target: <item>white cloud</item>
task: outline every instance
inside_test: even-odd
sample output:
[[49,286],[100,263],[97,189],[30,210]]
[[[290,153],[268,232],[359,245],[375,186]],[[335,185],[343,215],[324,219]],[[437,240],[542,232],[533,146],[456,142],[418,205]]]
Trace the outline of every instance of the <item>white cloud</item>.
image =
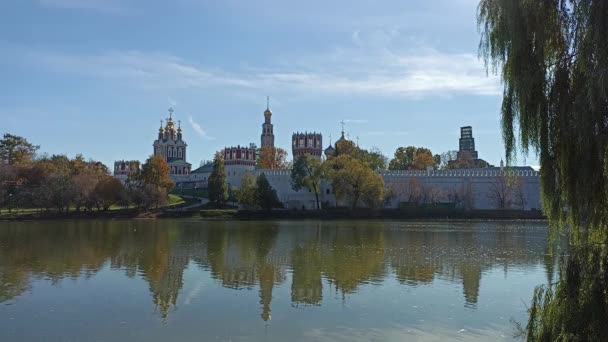
[[214,140],[215,138],[208,135],[207,133],[202,127],[199,123],[195,122],[192,116],[189,116],[188,120],[193,130],[201,137],[208,140]]
[[264,89],[270,92],[308,92],[326,94],[357,95],[370,95],[400,97],[449,96],[458,94],[489,95],[495,96],[501,94],[499,77],[487,76],[482,62],[473,54],[449,54],[426,48],[397,52],[386,49],[379,49],[371,52],[357,47],[348,49],[337,49],[328,56],[313,56],[270,67],[253,67],[225,70],[198,65],[170,54],[138,51],[110,51],[98,54],[77,55],[47,51],[29,51],[28,57],[35,62],[62,74],[74,73],[129,85],[137,88],[167,91],[224,87],[253,90]]

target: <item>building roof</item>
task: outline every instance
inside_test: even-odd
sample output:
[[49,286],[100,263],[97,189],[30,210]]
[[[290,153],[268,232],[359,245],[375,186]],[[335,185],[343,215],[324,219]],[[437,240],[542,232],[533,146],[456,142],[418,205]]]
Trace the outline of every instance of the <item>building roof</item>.
[[190,172],[193,173],[211,173],[213,170],[213,163],[211,162],[209,162],[204,165]]

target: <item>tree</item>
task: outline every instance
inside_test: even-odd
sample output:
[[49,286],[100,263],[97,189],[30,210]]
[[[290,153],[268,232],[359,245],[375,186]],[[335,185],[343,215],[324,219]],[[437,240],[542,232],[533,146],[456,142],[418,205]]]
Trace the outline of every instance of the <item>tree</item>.
[[311,191],[314,192],[316,201],[316,209],[321,209],[319,194],[320,194],[321,182],[324,177],[324,169],[320,159],[310,155],[302,155],[297,158],[293,165],[291,175],[291,181],[292,187],[296,192],[305,187]]
[[369,151],[365,149],[360,148],[351,141],[347,140],[342,140],[336,143],[336,152],[334,157],[341,155],[348,155],[368,165],[371,169],[375,171],[386,170],[387,166],[388,158],[382,154],[382,153],[379,149],[372,147]]
[[443,153],[441,153],[440,158],[439,169],[444,170],[451,168],[450,166],[450,162],[453,162],[457,160],[457,154],[458,152],[454,150],[450,150],[452,151],[447,151]]
[[122,183],[117,179],[110,176],[106,176],[98,181],[94,189],[94,193],[97,200],[99,204],[104,210],[108,210],[111,206],[118,203],[123,199],[123,195],[124,189]]
[[487,194],[488,199],[492,202],[497,209],[509,209],[513,201],[513,197],[515,190],[515,180],[505,172],[501,172],[501,174],[494,177],[490,183]]
[[263,209],[269,211],[274,208],[281,208],[282,204],[279,200],[276,191],[272,187],[268,181],[264,173],[262,173],[257,177],[256,188],[256,194],[257,204]]
[[368,206],[373,207],[379,204],[383,200],[384,184],[382,177],[375,172],[366,164],[348,155],[341,155],[327,161],[325,167],[329,179],[330,179],[337,198],[343,200],[348,199],[353,210],[357,208],[360,200],[363,200]]
[[241,182],[241,187],[236,192],[236,196],[238,203],[247,207],[252,207],[257,204],[256,195],[256,178],[253,174],[247,173],[242,177]]
[[265,146],[260,149],[258,160],[258,166],[262,169],[283,169],[287,168],[289,164],[286,159],[288,155],[287,151],[281,148],[276,148],[272,146]]
[[404,170],[413,169],[424,170],[430,167],[435,167],[435,159],[432,153],[428,148],[409,146],[407,147],[399,147],[395,152],[394,157],[389,164],[389,170]]
[[453,169],[465,169],[474,168],[476,167],[475,162],[471,154],[467,151],[461,151],[459,154],[457,159],[452,163],[448,165],[448,168]]
[[405,170],[413,168],[415,153],[416,155],[416,148],[413,146],[406,147],[401,147],[397,148],[394,154],[394,158],[390,160],[389,166],[389,170]]
[[25,138],[7,133],[5,133],[2,140],[0,140],[0,164],[16,165],[28,163],[34,160],[35,154],[39,147],[28,142]]
[[225,204],[228,198],[228,190],[226,180],[226,173],[223,159],[222,154],[218,152],[214,157],[213,166],[213,170],[208,180],[208,186],[209,200],[214,203],[218,206]]
[[373,148],[369,150],[361,150],[361,160],[365,162],[372,170],[377,171],[386,170],[387,168],[388,158],[382,154],[380,150],[376,148]]
[[414,157],[413,161],[415,169],[421,170],[425,170],[429,168],[434,168],[435,164],[435,160],[430,150],[425,148],[421,148],[419,149],[418,149]]
[[168,192],[173,188],[175,184],[170,180],[169,176],[170,172],[170,168],[166,161],[160,156],[150,156],[142,166],[141,177],[143,183],[157,187],[163,189]]
[[533,1],[519,0],[481,0],[478,9],[478,23],[481,33],[480,54],[493,71],[501,73],[504,86],[501,112],[502,130],[508,164],[512,161],[519,146],[524,153],[531,151],[539,154],[543,210],[550,220],[553,234],[567,225],[571,234],[568,260],[564,262],[559,281],[553,286],[536,289],[525,334],[527,339],[533,341],[574,340],[602,340],[608,333],[608,294],[605,290],[608,285],[608,278],[600,276],[608,267],[608,186],[608,121],[607,117],[608,95],[608,24],[608,1],[596,0]]

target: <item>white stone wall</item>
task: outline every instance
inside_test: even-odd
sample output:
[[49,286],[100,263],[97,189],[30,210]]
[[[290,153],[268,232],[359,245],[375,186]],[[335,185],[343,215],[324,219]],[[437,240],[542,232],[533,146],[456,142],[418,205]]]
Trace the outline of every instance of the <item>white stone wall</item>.
[[[539,173],[535,171],[464,170],[390,171],[381,172],[387,190],[392,189],[396,194],[396,198],[389,203],[388,207],[397,208],[400,202],[407,202],[409,196],[412,192],[412,181],[417,182],[423,190],[435,189],[435,203],[444,203],[453,202],[450,195],[459,194],[461,201],[470,198],[472,209],[497,209],[499,196],[506,195],[506,206],[513,209],[522,209],[528,211],[541,208],[540,187]],[[509,191],[499,191],[506,179],[517,180],[521,185],[513,185]]]
[[230,188],[239,188],[241,185],[241,180],[244,175],[248,173],[252,173],[253,174],[255,170],[255,166],[243,165],[225,165],[226,175],[226,181]]
[[[425,192],[432,189],[434,196],[427,196],[427,202],[442,203],[454,202],[452,195],[460,195],[460,205],[464,207],[465,201],[469,202],[472,209],[497,209],[497,199],[492,189],[500,188],[500,177],[504,177],[507,172],[511,179],[519,179],[521,183],[521,190],[511,190],[507,201],[511,209],[522,209],[527,211],[541,208],[539,173],[535,171],[502,171],[494,169],[482,171],[476,170],[384,171],[380,173],[384,180],[386,190],[392,189],[396,196],[387,204],[386,208],[397,208],[400,202],[407,202],[413,178]],[[279,198],[287,208],[308,209],[314,209],[316,205],[314,193],[305,189],[295,192],[291,186],[291,170],[255,170],[256,176],[263,172],[271,185],[277,192]],[[320,200],[326,206],[332,207],[336,205],[336,199],[328,182],[323,182],[321,191]]]
[[[256,170],[255,175],[257,176],[262,173],[265,174],[270,184],[277,192],[278,197],[285,207],[285,208],[296,209],[303,209],[312,210],[316,209],[316,199],[314,193],[305,188],[298,191],[294,191],[291,184],[291,169],[285,170]],[[335,206],[336,200],[332,192],[331,187],[328,182],[322,182],[321,189],[319,197],[321,205],[328,205],[331,207]]]

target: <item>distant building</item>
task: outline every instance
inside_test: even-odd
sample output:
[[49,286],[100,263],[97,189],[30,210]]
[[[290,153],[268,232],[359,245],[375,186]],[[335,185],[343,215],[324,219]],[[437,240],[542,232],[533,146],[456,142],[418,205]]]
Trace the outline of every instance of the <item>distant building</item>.
[[257,147],[253,143],[248,146],[250,147],[242,146],[225,147],[222,152],[226,173],[226,180],[230,187],[240,187],[242,177],[247,173],[253,172],[255,169],[257,158]]
[[199,188],[206,188],[208,185],[208,180],[213,170],[213,162],[210,161],[206,163],[198,168],[190,172],[189,181],[193,184],[190,184],[186,187]]
[[475,149],[475,140],[472,133],[472,126],[461,127],[461,136],[459,140],[459,146],[458,157],[460,160],[462,153],[468,153],[470,157],[474,159],[478,159],[478,153]]
[[123,183],[125,183],[129,176],[135,172],[139,171],[140,167],[140,161],[129,161],[121,160],[114,162],[114,171],[113,173],[115,178],[119,179]]
[[457,159],[448,162],[449,168],[481,168],[491,166],[484,160],[479,158],[478,153],[475,148],[475,139],[473,138],[472,127],[470,126],[461,127],[461,136],[459,139],[459,149],[457,153]]
[[292,135],[292,154],[294,159],[299,156],[308,154],[316,157],[321,158],[323,150],[322,147],[322,135],[319,133],[307,133],[309,132],[301,133],[297,132]]
[[174,180],[179,181],[184,176],[189,174],[191,170],[191,164],[186,161],[186,155],[187,145],[183,139],[182,134],[181,123],[179,120],[177,130],[175,129],[175,125],[172,117],[173,109],[169,109],[170,116],[166,121],[165,127],[163,129],[163,122],[161,119],[161,125],[159,129],[158,136],[153,145],[154,148],[153,155],[162,157],[168,164],[170,168],[170,177]]
[[262,126],[261,143],[261,147],[274,147],[274,138],[273,125],[271,122],[272,113],[269,108],[269,98],[267,98],[267,108],[264,112],[264,116],[265,120]]

